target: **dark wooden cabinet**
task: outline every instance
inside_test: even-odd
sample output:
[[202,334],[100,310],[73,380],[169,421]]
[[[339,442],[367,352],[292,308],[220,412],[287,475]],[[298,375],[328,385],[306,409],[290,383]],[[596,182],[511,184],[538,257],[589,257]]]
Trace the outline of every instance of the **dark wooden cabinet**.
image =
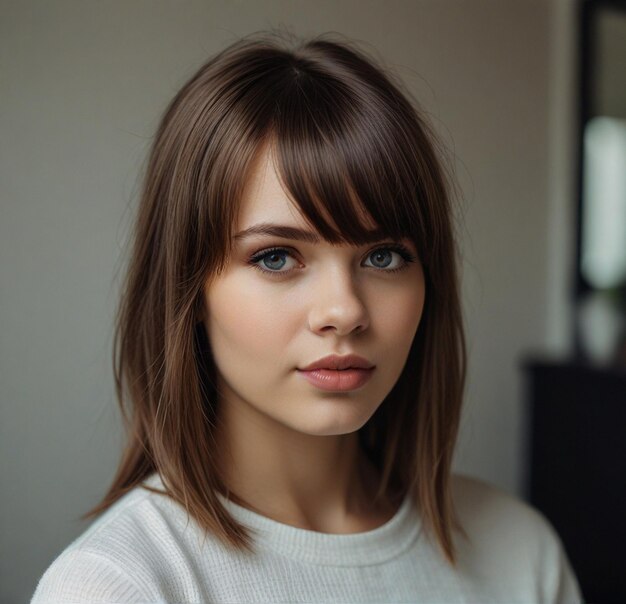
[[559,533],[577,576],[586,602],[626,602],[626,370],[596,368],[583,364],[536,360],[528,360],[524,364],[528,410],[528,442],[529,460],[526,477],[526,498],[547,517]]

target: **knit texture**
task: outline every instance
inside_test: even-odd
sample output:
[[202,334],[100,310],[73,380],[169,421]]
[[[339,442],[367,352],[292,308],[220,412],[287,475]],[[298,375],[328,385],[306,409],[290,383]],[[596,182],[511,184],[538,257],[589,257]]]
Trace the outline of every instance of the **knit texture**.
[[[350,602],[482,602],[574,603],[582,601],[578,584],[557,534],[541,514],[523,502],[483,482],[456,474],[452,479],[453,497],[458,514],[469,539],[455,533],[459,564],[453,569],[443,558],[435,542],[423,528],[418,509],[407,496],[392,519],[374,530],[353,534],[329,534],[301,529],[265,517],[219,496],[234,517],[255,532],[255,555],[236,552],[210,534],[203,543],[204,533],[183,507],[164,496],[136,487],[105,512],[52,562],[39,582],[30,604],[99,603],[143,603]],[[163,484],[155,473],[144,482],[162,490]]]

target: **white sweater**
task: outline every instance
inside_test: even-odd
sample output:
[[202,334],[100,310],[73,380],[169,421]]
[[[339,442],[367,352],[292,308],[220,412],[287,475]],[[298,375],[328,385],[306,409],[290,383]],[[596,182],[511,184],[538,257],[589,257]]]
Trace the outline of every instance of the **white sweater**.
[[[523,502],[478,480],[456,475],[452,479],[453,495],[458,513],[470,541],[457,534],[458,568],[451,568],[422,528],[418,511],[407,497],[392,519],[375,530],[354,534],[327,534],[293,527],[259,515],[220,496],[235,518],[258,530],[256,555],[251,557],[227,549],[211,535],[202,546],[202,531],[179,503],[137,487],[113,505],[55,559],[39,582],[30,604],[95,603],[157,603],[392,602],[477,602],[582,603],[579,587],[557,534],[543,516]],[[164,487],[155,473],[145,482],[160,489]]]

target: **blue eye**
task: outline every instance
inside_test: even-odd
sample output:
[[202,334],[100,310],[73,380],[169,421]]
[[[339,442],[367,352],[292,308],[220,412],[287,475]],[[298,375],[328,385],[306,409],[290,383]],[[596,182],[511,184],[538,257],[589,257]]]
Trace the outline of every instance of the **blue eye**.
[[[390,244],[375,249],[367,254],[367,259],[372,258],[377,258],[374,263],[379,263],[383,265],[370,265],[369,267],[385,273],[394,273],[402,270],[408,267],[410,263],[415,262],[416,258],[404,245],[398,244]],[[283,276],[291,272],[293,268],[286,270],[281,270],[286,264],[285,256],[293,257],[291,250],[284,248],[272,248],[267,250],[263,250],[252,255],[248,261],[248,263],[265,274],[273,276]],[[393,253],[397,254],[402,260],[400,265],[390,269],[386,268],[393,263]]]
[[[375,249],[368,253],[367,258],[385,257],[386,256],[390,258],[390,262],[383,261],[385,267],[374,266],[374,268],[381,268],[385,271],[383,272],[392,273],[400,271],[408,267],[412,263],[416,261],[417,257],[412,254],[408,249],[408,248],[401,244],[389,244]],[[393,260],[393,255],[395,252],[401,259],[401,263],[400,265],[390,269],[384,270]]]
[[258,260],[261,261],[271,270],[267,272],[275,272],[279,270],[285,266],[285,260],[283,256],[290,255],[287,250],[279,249],[274,249],[276,250],[271,250],[263,254]]
[[369,255],[368,258],[374,257],[375,256],[379,258],[382,256],[383,258],[385,257],[389,258],[389,262],[386,263],[384,267],[379,267],[381,268],[385,268],[390,265],[388,264],[393,261],[392,254],[391,250],[384,248],[380,248],[382,249],[377,250]]

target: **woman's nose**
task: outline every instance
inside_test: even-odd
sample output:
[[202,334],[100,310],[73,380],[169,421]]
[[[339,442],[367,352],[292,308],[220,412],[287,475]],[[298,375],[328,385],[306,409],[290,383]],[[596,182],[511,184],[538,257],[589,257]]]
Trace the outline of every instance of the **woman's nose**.
[[369,325],[369,313],[362,294],[359,290],[358,284],[348,269],[334,268],[325,272],[316,283],[312,285],[309,319],[309,327],[313,332],[322,333],[333,329],[337,335],[346,335],[356,331],[364,331]]

